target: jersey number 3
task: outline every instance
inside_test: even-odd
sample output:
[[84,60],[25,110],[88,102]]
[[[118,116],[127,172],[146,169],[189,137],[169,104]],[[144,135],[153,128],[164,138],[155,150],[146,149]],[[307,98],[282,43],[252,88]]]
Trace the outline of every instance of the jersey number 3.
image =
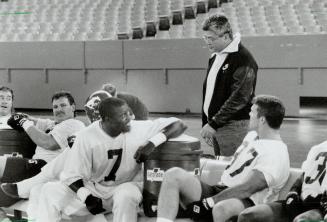
[[118,156],[115,163],[112,168],[109,174],[104,179],[104,181],[115,181],[116,177],[116,173],[121,163],[122,153],[122,149],[116,149],[114,150],[108,150],[108,159],[113,159],[114,156]]
[[311,184],[317,180],[318,178],[319,184],[321,184],[323,179],[324,179],[326,172],[326,168],[327,154],[326,152],[322,152],[317,156],[315,160],[317,161],[317,162],[321,160],[322,162],[322,164],[319,164],[317,167],[317,171],[316,177],[312,178],[310,177],[306,177],[305,179],[305,183],[307,184]]

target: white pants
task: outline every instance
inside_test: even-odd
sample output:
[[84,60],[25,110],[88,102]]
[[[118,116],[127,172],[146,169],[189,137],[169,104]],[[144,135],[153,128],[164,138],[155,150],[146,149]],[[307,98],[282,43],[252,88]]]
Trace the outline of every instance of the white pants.
[[[86,216],[90,214],[85,205],[77,197],[76,193],[71,190],[68,186],[60,182],[48,182],[41,186],[31,189],[29,204],[27,210],[28,218],[37,222],[59,222],[63,217],[63,215],[71,216],[75,215],[80,216]],[[121,184],[116,187],[112,198],[103,200],[103,206],[108,212],[112,211],[113,215],[113,222],[137,222],[137,214],[139,209],[139,205],[142,199],[141,188],[138,183],[129,182],[127,183]]]
[[28,179],[26,179],[17,183],[19,196],[23,198],[28,198],[30,194],[32,188],[41,184],[43,184],[50,181],[59,180],[60,174],[63,170],[67,157],[69,153],[69,149],[66,149],[61,153],[54,159],[45,165],[42,169],[40,173],[33,177]]

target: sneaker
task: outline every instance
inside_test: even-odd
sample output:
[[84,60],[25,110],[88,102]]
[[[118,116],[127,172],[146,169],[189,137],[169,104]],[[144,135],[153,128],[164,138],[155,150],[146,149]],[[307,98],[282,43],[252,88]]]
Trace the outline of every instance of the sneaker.
[[7,186],[2,186],[5,184],[1,184],[0,187],[0,207],[8,207],[12,205],[21,200],[22,199],[18,197],[13,198],[13,197],[8,195],[3,189],[5,187],[6,190]]
[[19,194],[18,196],[18,191],[17,184],[13,183],[3,183],[2,185],[1,183],[1,188],[4,193],[9,196],[13,198],[20,199]]

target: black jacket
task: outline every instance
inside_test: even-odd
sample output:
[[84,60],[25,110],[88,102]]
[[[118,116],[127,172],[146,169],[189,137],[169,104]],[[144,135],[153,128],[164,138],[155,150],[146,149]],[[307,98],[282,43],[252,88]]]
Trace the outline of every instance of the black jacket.
[[203,106],[206,90],[206,84],[209,71],[214,61],[214,57],[209,60],[209,63],[206,77],[203,84],[202,118],[202,125],[208,124],[215,129],[223,126],[231,120],[238,120],[249,119],[249,114],[252,104],[252,100],[255,95],[255,90],[258,66],[255,60],[249,51],[240,43],[238,52],[228,54],[218,73],[211,101],[208,112],[209,116],[206,116],[203,110]]

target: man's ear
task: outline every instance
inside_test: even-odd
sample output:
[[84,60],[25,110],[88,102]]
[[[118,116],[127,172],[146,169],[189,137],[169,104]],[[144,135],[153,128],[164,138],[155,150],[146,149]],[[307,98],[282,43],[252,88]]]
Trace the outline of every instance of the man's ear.
[[266,122],[266,118],[263,116],[260,117],[260,122],[263,124],[267,123]]

